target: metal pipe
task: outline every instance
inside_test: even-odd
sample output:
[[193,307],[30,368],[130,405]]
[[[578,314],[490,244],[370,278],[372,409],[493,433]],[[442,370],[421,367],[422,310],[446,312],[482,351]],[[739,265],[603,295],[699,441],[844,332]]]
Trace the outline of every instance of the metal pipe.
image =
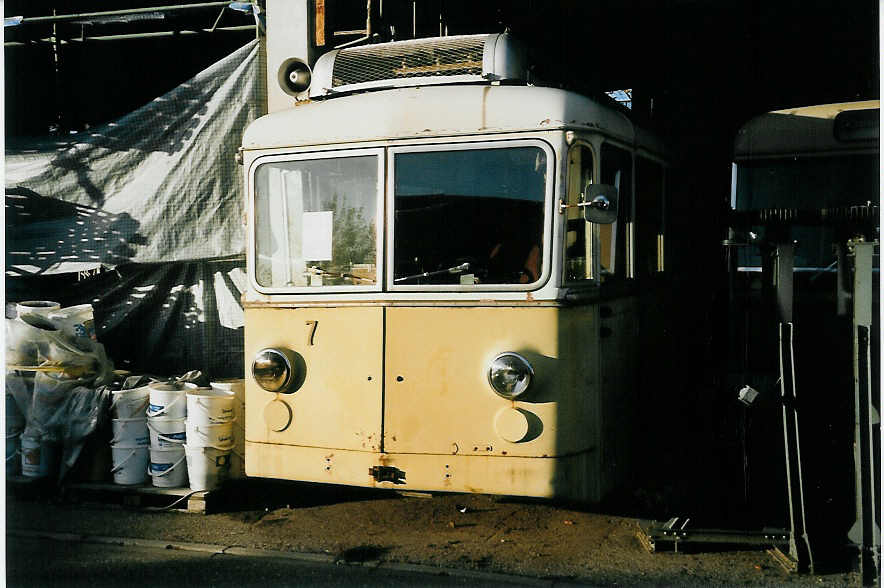
[[340,49],[356,45],[371,39],[372,35],[371,16],[371,8],[372,0],[366,0],[366,22],[365,35],[362,37],[346,43],[341,44],[336,46],[335,49]]
[[[214,29],[182,30],[104,36],[90,36],[57,40],[61,44],[81,43],[88,41],[111,41],[166,37],[183,36],[211,33],[221,31],[231,32],[252,31],[257,29],[256,25],[242,25],[233,27],[218,27]],[[17,47],[26,46],[37,43],[52,43],[52,37],[23,42],[8,42],[4,43],[4,47]]]
[[43,22],[43,23],[68,21],[88,18],[108,16],[118,16],[143,13],[163,11],[174,11],[201,8],[225,6],[229,5],[230,1],[215,1],[192,4],[163,6],[112,11],[108,11],[39,17],[26,17],[22,19],[21,24]]

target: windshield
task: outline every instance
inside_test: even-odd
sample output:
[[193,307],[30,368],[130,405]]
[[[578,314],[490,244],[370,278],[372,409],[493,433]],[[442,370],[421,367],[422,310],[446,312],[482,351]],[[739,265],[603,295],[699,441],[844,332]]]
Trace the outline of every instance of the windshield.
[[[852,154],[836,156],[796,157],[777,159],[764,159],[738,162],[734,199],[735,210],[753,210],[769,208],[789,208],[814,210],[864,204],[870,200],[877,203],[880,171],[877,154]],[[791,230],[791,239],[796,240],[795,267],[826,268],[834,262],[833,244],[835,240],[834,228],[821,226],[794,226]],[[755,248],[741,248],[740,267],[761,267],[761,258]],[[765,236],[763,227],[757,226],[751,230],[762,238]]]
[[532,146],[430,151],[397,152],[394,157],[394,286],[440,285],[529,284],[537,281],[542,273],[543,216],[547,177],[547,155],[542,148]]
[[255,272],[258,285],[269,288],[374,286],[377,282],[377,214],[379,193],[378,180],[379,155],[361,155],[290,161],[279,161],[260,165],[255,174]]

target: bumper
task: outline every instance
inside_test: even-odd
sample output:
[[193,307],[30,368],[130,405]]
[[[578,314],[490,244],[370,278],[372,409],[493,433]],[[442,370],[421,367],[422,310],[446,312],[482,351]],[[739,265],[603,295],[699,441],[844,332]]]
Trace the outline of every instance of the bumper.
[[[246,442],[246,472],[248,476],[356,486],[407,490],[464,492],[577,500],[583,502],[596,502],[600,501],[596,453],[592,451],[561,457],[525,457],[457,455],[394,454]],[[396,472],[396,481],[384,481],[380,473]]]

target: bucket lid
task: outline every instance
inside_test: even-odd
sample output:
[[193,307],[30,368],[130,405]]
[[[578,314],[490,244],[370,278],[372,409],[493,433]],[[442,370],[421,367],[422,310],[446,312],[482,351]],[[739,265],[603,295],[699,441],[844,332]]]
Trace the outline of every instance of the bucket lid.
[[149,388],[153,390],[160,391],[181,391],[182,387],[178,384],[162,382],[154,382],[149,384]]
[[118,390],[113,390],[112,393],[114,395],[120,395],[128,393],[141,392],[149,392],[149,386],[139,386],[141,387],[130,388]]
[[225,453],[232,452],[234,448],[232,444],[230,447],[221,447],[221,448],[214,446],[202,446],[183,444],[182,447],[187,451],[191,451],[195,452],[199,451],[210,450],[216,451],[221,453]]
[[31,309],[45,309],[60,308],[60,303],[55,301],[43,300],[32,300],[28,301],[23,301],[16,303],[18,308]]

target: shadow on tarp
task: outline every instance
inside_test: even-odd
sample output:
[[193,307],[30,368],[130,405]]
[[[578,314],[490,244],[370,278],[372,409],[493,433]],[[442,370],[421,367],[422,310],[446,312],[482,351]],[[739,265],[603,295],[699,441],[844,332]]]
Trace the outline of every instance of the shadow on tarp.
[[200,370],[211,379],[243,377],[243,319],[240,299],[244,283],[244,258],[223,260],[184,262],[162,264],[126,264],[85,277],[76,273],[36,276],[6,277],[6,303],[30,299],[46,299],[58,301],[63,307],[89,303],[94,307],[96,334],[116,368],[161,376],[179,375],[189,370]]
[[6,274],[41,274],[57,269],[62,263],[76,269],[103,264],[116,265],[127,263],[135,254],[134,245],[144,245],[149,242],[139,231],[139,222],[127,213],[114,214],[98,209],[43,196],[25,187],[6,188],[5,219]]

